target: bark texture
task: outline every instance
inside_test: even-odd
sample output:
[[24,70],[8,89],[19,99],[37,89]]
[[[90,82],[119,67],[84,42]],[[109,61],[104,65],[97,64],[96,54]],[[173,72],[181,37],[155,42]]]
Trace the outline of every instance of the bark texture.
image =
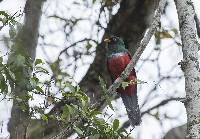
[[185,123],[184,125],[183,125],[173,128],[169,131],[167,133],[163,138],[164,139],[185,139],[187,130],[187,127]]
[[193,7],[191,0],[175,0],[175,2],[178,14],[180,31],[182,43],[183,59],[180,63],[182,69],[184,73],[185,79],[185,84],[186,98],[187,100],[185,104],[186,109],[187,113],[187,135],[186,137],[190,139],[200,139],[200,94],[199,96],[200,88],[200,73],[199,69],[198,52],[199,47],[200,47],[197,41],[196,31],[195,27],[196,27],[194,20],[194,15],[195,15]]
[[[25,53],[33,59],[35,59],[36,48],[38,40],[38,36],[39,26],[42,8],[43,0],[27,0],[26,3],[24,13],[25,11],[25,19],[24,24],[20,30],[19,30],[15,40],[14,43],[13,48],[11,48],[11,53],[8,59],[8,63],[10,58],[12,55],[13,57],[12,52],[16,51],[20,51],[23,53]],[[22,139],[26,138],[27,127],[30,119],[28,111],[22,111],[19,107],[18,103],[14,98],[13,102],[13,106],[11,112],[11,117],[8,124],[8,130],[10,133],[10,139]],[[27,93],[21,87],[17,86],[16,86],[13,93],[14,93],[15,97],[22,95],[24,94],[22,93]],[[27,71],[26,75],[21,74],[23,75],[21,76],[29,76],[27,73],[30,71]],[[27,104],[28,106],[28,102],[24,102]]]

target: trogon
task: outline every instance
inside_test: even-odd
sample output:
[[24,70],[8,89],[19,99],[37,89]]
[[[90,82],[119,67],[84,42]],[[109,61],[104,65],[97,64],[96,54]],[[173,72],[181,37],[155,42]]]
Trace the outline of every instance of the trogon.
[[[107,68],[113,82],[117,79],[124,70],[129,63],[131,59],[130,53],[128,51],[125,47],[125,45],[122,39],[113,35],[108,38],[104,40],[107,44],[108,48],[107,53]],[[140,111],[138,103],[137,94],[137,88],[136,73],[134,67],[128,76],[125,81],[130,83],[125,88],[119,87],[117,90],[117,91],[120,95],[125,106],[128,116],[132,126],[135,127],[135,126],[140,124],[141,120]]]

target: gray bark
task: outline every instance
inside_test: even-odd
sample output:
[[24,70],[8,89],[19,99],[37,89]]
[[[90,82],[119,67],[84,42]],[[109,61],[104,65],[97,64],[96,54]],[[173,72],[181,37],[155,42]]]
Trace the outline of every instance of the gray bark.
[[187,100],[185,104],[186,109],[187,113],[187,138],[194,139],[200,139],[200,94],[199,96],[200,88],[200,73],[199,68],[198,53],[199,45],[197,41],[196,31],[195,28],[196,26],[194,20],[194,15],[195,15],[193,7],[191,0],[175,0],[175,2],[178,14],[180,31],[182,43],[183,61],[180,62],[181,67],[184,73],[185,79],[185,84],[186,98]]
[[171,130],[167,132],[165,136],[164,135],[163,139],[185,139],[187,130],[187,128],[186,124],[179,126],[171,129]]
[[[29,56],[33,59],[35,59],[36,48],[38,39],[38,31],[41,14],[42,9],[42,5],[44,1],[45,0],[28,0],[26,1],[25,10],[25,19],[23,27],[20,29],[18,33],[14,42],[13,48],[11,48],[12,52],[9,57],[8,61],[8,63],[11,56],[12,58],[14,51],[19,51]],[[26,138],[27,127],[30,119],[28,109],[27,111],[23,111],[19,108],[18,103],[14,98],[13,102],[13,106],[11,112],[11,117],[8,124],[8,130],[10,133],[10,139],[22,139]],[[15,97],[22,95],[24,94],[22,93],[27,93],[21,87],[17,86],[16,86],[13,93],[14,93]],[[28,75],[23,75],[22,73],[22,76],[30,76]],[[27,105],[28,107],[28,102],[25,102]]]

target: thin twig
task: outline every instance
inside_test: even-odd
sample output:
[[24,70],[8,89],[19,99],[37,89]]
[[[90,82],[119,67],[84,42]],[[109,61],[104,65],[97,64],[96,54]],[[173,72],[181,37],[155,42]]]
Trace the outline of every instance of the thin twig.
[[73,43],[67,47],[62,50],[59,55],[58,58],[58,60],[60,56],[66,51],[70,48],[78,44],[79,43],[88,41],[92,41],[97,44],[99,43],[95,40],[88,38],[84,38],[84,39],[77,41]]
[[[141,116],[143,116],[147,113],[148,113],[153,110],[160,107],[165,105],[172,101],[179,101],[181,102],[186,99],[184,98],[176,97],[178,98],[170,98],[166,99],[155,105],[142,112],[141,111]],[[124,123],[121,127],[121,129],[124,129],[130,126],[130,122],[128,121],[124,122]]]
[[181,101],[186,99],[185,98],[181,98],[180,97],[176,98],[169,98],[162,101],[156,105],[155,105],[148,109],[142,112],[141,111],[141,116],[142,116],[147,113],[148,113],[153,110],[161,106],[163,106],[171,101],[178,101],[183,102]]
[[11,16],[7,19],[6,20],[3,24],[4,25],[0,26],[0,32],[4,26],[5,27],[8,23],[10,19],[14,18],[14,17],[18,12],[19,11],[16,12]]

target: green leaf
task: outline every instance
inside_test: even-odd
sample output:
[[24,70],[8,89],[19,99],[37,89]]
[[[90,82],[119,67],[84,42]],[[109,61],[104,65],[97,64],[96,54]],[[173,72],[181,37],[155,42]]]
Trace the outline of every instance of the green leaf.
[[0,63],[1,65],[3,61],[3,57],[0,57]]
[[9,16],[9,14],[4,11],[0,11],[0,15],[2,15],[6,17],[7,19]]
[[40,59],[36,59],[35,62],[35,66],[42,63],[44,62]]
[[99,80],[101,88],[104,94],[105,92],[106,94],[106,90],[107,91],[105,82],[99,75]]
[[91,47],[92,49],[92,45],[88,42],[87,43],[86,48],[88,51]]
[[117,119],[115,119],[113,123],[113,130],[117,131],[116,130],[118,129],[119,125],[119,120]]
[[98,118],[97,120],[96,118],[95,124],[100,125],[106,126],[105,125],[106,123],[104,119],[102,118]]
[[114,109],[111,102],[113,100],[109,97],[106,97],[106,101],[109,107],[114,111]]
[[39,73],[43,73],[48,74],[49,73],[48,70],[42,67],[37,67],[39,66],[35,67],[35,72],[37,73],[38,72]]
[[63,112],[61,118],[64,119],[68,118],[70,114],[70,113],[69,109],[67,105],[66,104],[63,108]]
[[80,128],[76,127],[74,129],[78,135],[83,135],[83,132]]
[[38,85],[39,80],[36,76],[33,76],[31,79],[31,81],[34,81],[36,85],[37,83]]
[[171,31],[172,31],[176,34],[178,34],[178,30],[176,28],[172,28]]
[[107,90],[105,81],[99,76],[100,85],[102,90],[104,99],[106,99],[106,102],[109,107],[110,107],[113,111],[114,109],[111,102],[112,100],[109,95],[108,93],[107,95]]
[[71,92],[75,92],[75,88],[71,83],[67,82],[64,84],[66,85],[64,86],[69,88]]
[[161,32],[160,35],[161,40],[162,39],[167,38],[172,38],[172,36],[167,32]]
[[6,95],[8,88],[8,87],[6,83],[5,77],[1,74],[0,75],[0,91],[1,93],[5,93]]
[[128,85],[129,87],[129,82],[124,82],[124,80],[121,84],[122,88],[125,89]]
[[80,87],[78,85],[74,88],[76,88],[76,92],[79,92],[80,91]]
[[101,112],[97,110],[93,110],[90,112],[90,116],[94,117],[99,114],[101,114]]
[[43,93],[44,93],[44,92],[40,86],[36,86],[35,89],[40,92]]
[[40,117],[42,120],[47,122],[48,121],[48,117],[44,114],[41,114]]
[[89,139],[99,139],[100,138],[100,134],[97,134],[89,136]]
[[31,91],[36,88],[37,84],[39,80],[39,79],[35,77],[31,77],[33,78],[30,78],[30,82],[26,82],[26,86],[28,91]]
[[50,64],[50,69],[51,67],[52,72],[57,73],[59,70],[59,66],[60,60],[55,61],[54,63]]
[[168,33],[170,32],[164,31],[163,32],[161,31],[162,32],[159,31],[155,33],[155,37],[161,39],[170,38],[174,38]]
[[74,110],[73,109],[70,105],[66,105],[68,108],[70,114],[74,114]]
[[82,98],[79,100],[81,100],[81,104],[84,108],[86,105],[86,100]]
[[24,102],[23,101],[21,98],[17,97],[16,99],[18,103]]
[[69,105],[66,104],[66,105],[68,108],[69,113],[71,114],[75,113],[74,112],[73,108]]

